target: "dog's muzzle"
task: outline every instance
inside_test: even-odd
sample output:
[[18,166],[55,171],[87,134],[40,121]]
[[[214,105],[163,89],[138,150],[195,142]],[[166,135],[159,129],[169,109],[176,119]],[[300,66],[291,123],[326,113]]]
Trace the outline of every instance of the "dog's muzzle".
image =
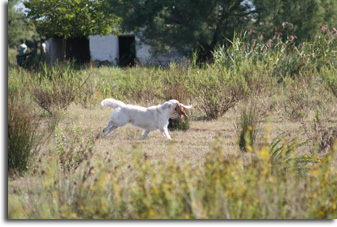
[[185,113],[184,108],[180,103],[177,103],[175,110],[176,112],[182,120],[183,123],[184,121],[185,118],[188,119],[188,115]]

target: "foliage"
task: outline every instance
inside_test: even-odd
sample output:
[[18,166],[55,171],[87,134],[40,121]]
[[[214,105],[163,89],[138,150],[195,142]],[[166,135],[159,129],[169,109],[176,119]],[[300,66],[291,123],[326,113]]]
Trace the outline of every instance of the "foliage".
[[247,16],[253,13],[250,6],[244,0],[226,1],[213,0],[211,1],[175,1],[171,0],[161,1],[138,1],[132,0],[124,1],[110,0],[111,11],[122,18],[121,26],[124,31],[137,31],[143,42],[148,43],[158,51],[168,51],[173,47],[185,53],[190,49],[199,50],[200,58],[212,58],[211,53],[217,45],[223,42],[225,37],[231,38],[235,29],[240,30],[249,20]]
[[88,0],[68,0],[64,1],[50,0],[45,1],[33,0],[24,1],[24,4],[27,9],[27,20],[35,24],[38,33],[42,36],[52,37],[55,36],[67,38],[74,37],[79,37],[99,34],[104,35],[115,33],[117,34],[116,25],[119,19],[112,14],[107,14],[105,4],[106,4],[105,0],[94,1]]
[[240,121],[238,124],[237,128],[239,139],[239,145],[240,149],[246,152],[248,151],[252,151],[252,147],[254,146],[258,131],[258,125],[261,123],[262,117],[258,111],[258,107],[257,107],[256,103],[249,103],[243,107],[243,109],[241,112]]
[[21,10],[17,9],[17,11],[15,7],[20,1],[18,0],[9,0],[8,3],[8,46],[11,48],[15,48],[15,50],[20,43],[20,40],[25,40],[29,38],[31,38],[30,37],[29,33],[30,29],[24,21],[24,14]]
[[[187,87],[188,79],[190,72],[188,71],[192,68],[178,66],[172,62],[164,73],[163,72],[162,84],[164,84],[163,92],[166,100],[175,99],[179,101],[180,103],[187,104],[191,102],[191,96],[188,91]],[[184,123],[180,118],[177,119],[169,119],[169,124],[168,126],[169,130],[182,130],[187,131],[190,127],[190,119],[184,119]]]
[[[55,85],[56,92],[69,88],[67,84],[81,89],[80,94],[71,90],[70,94],[75,94],[67,113],[55,130],[55,138],[51,138],[46,146],[39,144],[41,158],[28,163],[29,170],[24,177],[8,179],[8,219],[90,219],[169,219],[292,219],[337,218],[336,199],[337,184],[336,159],[337,146],[336,135],[336,99],[330,87],[334,83],[336,63],[336,35],[325,33],[313,41],[302,43],[302,48],[290,40],[284,41],[276,38],[269,42],[258,39],[254,43],[244,36],[231,41],[231,45],[218,46],[214,53],[214,63],[198,65],[195,57],[190,65],[172,65],[168,68],[138,66],[131,68],[108,67],[76,69],[70,64],[56,65],[52,67],[44,67],[39,71],[30,71],[11,65],[8,70],[8,95],[11,102],[15,96],[25,101],[32,99],[34,88],[49,89]],[[132,104],[156,105],[170,98],[184,99],[185,104],[192,104],[193,108],[189,111],[191,130],[186,132],[173,132],[180,136],[176,141],[149,140],[145,142],[130,140],[129,130],[126,126],[118,137],[100,139],[102,117],[111,111],[96,109],[101,100],[108,97],[113,97]],[[255,139],[254,146],[246,147],[251,152],[239,152],[239,141],[235,140],[237,135],[229,126],[239,117],[241,105],[247,108],[246,120],[249,116],[249,104],[253,100],[262,100],[256,107],[257,113],[268,112],[274,131],[268,131],[264,137]],[[306,114],[291,122],[281,117],[286,114],[284,106],[290,105],[293,100],[295,110]],[[44,113],[39,116],[43,122],[42,127],[48,127],[48,116]],[[78,121],[79,110],[86,120],[70,125],[74,118]],[[223,118],[213,122],[201,121],[206,117],[220,118],[223,113]],[[306,121],[311,125],[304,127],[299,123]],[[40,108],[37,103],[31,103],[31,108]],[[20,109],[19,114],[26,114],[26,109]],[[20,105],[9,105],[9,110]],[[99,133],[93,140],[93,131]],[[75,103],[81,103],[86,109],[80,107]],[[310,148],[312,142],[319,145]],[[58,96],[46,92],[50,97]],[[309,122],[313,114],[316,118]],[[265,99],[267,104],[261,104]]]
[[332,67],[325,67],[323,71],[322,69],[322,76],[323,78],[326,82],[327,89],[337,98],[337,71],[336,67],[330,66]]
[[318,34],[318,30],[322,24],[329,27],[335,27],[337,18],[335,13],[337,9],[337,3],[333,0],[324,0],[320,1],[312,0],[303,1],[299,0],[280,0],[276,1],[270,0],[253,0],[252,3],[256,8],[257,14],[253,27],[257,32],[257,33],[268,37],[276,35],[277,36],[281,35],[281,37],[284,41],[291,37],[291,36],[296,37],[296,41],[301,42],[309,40]]
[[16,172],[22,172],[26,171],[28,166],[28,162],[31,156],[32,149],[36,146],[37,138],[36,132],[38,123],[38,118],[34,114],[32,108],[16,99],[8,99],[8,170],[10,170],[10,173]]
[[[314,98],[315,92],[312,85],[312,79],[310,82],[309,78],[297,77],[293,79],[285,79],[286,88],[285,93],[284,111],[289,119],[297,121],[306,118],[313,109],[315,105],[314,102],[315,102]],[[303,81],[306,80],[306,83]]]
[[307,142],[311,145],[312,149],[311,153],[315,152],[322,153],[326,152],[333,144],[333,142],[337,137],[337,129],[336,125],[332,124],[326,124],[322,119],[322,115],[319,110],[318,108],[312,120],[310,119],[311,120],[302,121],[301,123],[307,138]]
[[229,109],[233,107],[241,100],[248,96],[249,89],[247,83],[243,75],[233,71],[227,71],[226,68],[210,66],[207,70],[201,70],[196,72],[190,79],[189,88],[194,96],[198,101],[199,108],[203,111],[207,118],[212,119],[216,119],[224,115]]
[[46,68],[46,65],[43,72],[38,73],[36,78],[37,80],[32,83],[31,94],[33,100],[43,109],[48,112],[51,117],[55,111],[60,110],[66,110],[70,104],[77,101],[79,97],[85,97],[86,93],[82,94],[82,88],[88,79],[90,75],[86,78],[83,79],[74,69],[70,69],[65,67],[59,66],[50,70]]
[[93,155],[93,151],[92,151],[94,144],[93,132],[91,128],[89,134],[86,139],[82,137],[83,132],[81,119],[77,124],[73,124],[71,131],[71,135],[66,137],[63,130],[60,126],[56,127],[55,131],[56,143],[56,153],[58,154],[61,166],[65,173],[68,172],[74,172],[79,166],[83,162],[89,159]]
[[[271,145],[267,142],[257,149],[252,150],[250,161],[244,163],[244,156],[226,156],[224,148],[220,145],[222,141],[216,140],[214,144],[202,165],[196,167],[186,159],[181,165],[175,163],[171,155],[167,163],[155,163],[150,161],[147,156],[141,154],[141,149],[136,145],[131,153],[133,158],[128,161],[122,156],[119,165],[112,168],[102,160],[93,164],[91,158],[79,169],[68,178],[59,174],[58,159],[53,157],[46,161],[48,168],[40,174],[38,182],[40,186],[39,197],[39,202],[29,203],[22,203],[17,195],[10,193],[8,200],[9,205],[8,210],[9,219],[38,218],[43,219],[165,219],[333,219],[337,215],[335,194],[337,182],[336,175],[331,165],[332,159],[337,151],[337,141],[328,153],[320,159],[311,162],[312,166],[298,175],[295,166],[295,162],[285,162],[286,169],[284,165],[280,166],[271,162]],[[312,160],[312,157],[299,156],[298,160]],[[292,150],[297,150],[295,145]]]

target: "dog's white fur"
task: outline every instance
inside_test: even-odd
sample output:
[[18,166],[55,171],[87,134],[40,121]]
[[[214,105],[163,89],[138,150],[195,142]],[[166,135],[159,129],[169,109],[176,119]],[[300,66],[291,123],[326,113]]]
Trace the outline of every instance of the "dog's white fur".
[[[106,137],[110,132],[119,127],[121,127],[129,123],[137,127],[144,129],[142,139],[145,139],[151,131],[159,129],[162,134],[166,138],[171,140],[167,127],[169,123],[168,120],[170,118],[177,117],[175,109],[178,101],[173,99],[166,102],[160,105],[148,107],[148,108],[143,107],[134,105],[126,104],[121,101],[112,98],[108,98],[103,100],[99,105],[105,107],[111,107],[115,110],[111,113],[110,120],[107,126],[102,130]],[[186,106],[180,103],[184,108],[189,109],[193,106]]]

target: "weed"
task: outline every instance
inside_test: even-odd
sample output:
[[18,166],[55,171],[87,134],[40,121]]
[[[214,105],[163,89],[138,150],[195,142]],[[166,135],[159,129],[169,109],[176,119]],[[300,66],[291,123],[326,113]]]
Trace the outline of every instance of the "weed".
[[331,66],[329,67],[324,67],[324,70],[322,70],[322,74],[324,81],[325,79],[326,85],[326,89],[329,91],[337,98],[337,71],[336,67]]
[[51,117],[55,111],[62,110],[66,110],[71,103],[75,102],[80,95],[83,96],[82,89],[89,77],[88,77],[82,81],[82,78],[71,71],[69,72],[66,71],[65,73],[58,75],[50,75],[47,73],[44,75],[39,75],[39,82],[34,82],[31,91],[31,95],[33,100],[43,109],[48,112]]
[[37,145],[37,129],[39,120],[33,112],[33,111],[29,106],[17,101],[12,100],[8,98],[8,170],[23,172],[27,170],[28,166],[28,162],[31,156],[31,152],[33,148]]
[[67,138],[64,133],[60,126],[56,127],[55,133],[56,141],[56,152],[59,157],[60,163],[65,173],[66,172],[71,172],[75,171],[82,162],[89,159],[93,155],[94,137],[92,128],[89,134],[86,139],[82,137],[82,133],[83,135],[81,124],[81,119],[78,124],[74,124],[72,130],[71,129],[70,141],[65,138]]
[[262,120],[262,115],[258,108],[258,107],[256,102],[251,102],[248,104],[244,105],[243,109],[241,113],[240,120],[239,124],[236,127],[239,139],[239,145],[240,149],[246,152],[248,151],[252,151],[252,147],[254,146],[258,131],[258,127]]

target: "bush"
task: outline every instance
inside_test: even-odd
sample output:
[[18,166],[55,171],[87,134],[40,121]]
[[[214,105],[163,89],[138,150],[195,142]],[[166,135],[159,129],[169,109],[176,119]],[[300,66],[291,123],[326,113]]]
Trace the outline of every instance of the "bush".
[[216,119],[224,115],[229,109],[233,107],[241,100],[248,96],[249,90],[247,83],[244,77],[234,71],[227,71],[226,68],[209,66],[208,70],[201,70],[196,71],[191,78],[190,85],[191,91],[196,98],[198,102],[198,106],[205,114],[207,119]]
[[293,79],[287,78],[285,80],[286,87],[285,92],[284,109],[285,113],[290,120],[297,121],[306,118],[310,113],[313,109],[315,105],[315,91],[313,83],[315,78],[309,77],[304,78],[300,76]]
[[31,151],[35,145],[36,133],[38,122],[36,116],[32,113],[32,109],[27,105],[18,102],[14,100],[8,99],[8,170],[23,172],[27,169],[28,162],[31,154]]
[[[189,68],[171,63],[168,69],[165,70],[162,77],[162,84],[164,85],[163,92],[166,100],[175,99],[184,104],[189,105],[190,99],[191,101],[191,96],[188,92],[186,86],[189,75]],[[190,128],[189,119],[184,119],[184,123],[180,118],[176,119],[169,119],[169,123],[168,128],[171,130],[181,130],[185,131]]]
[[184,122],[179,118],[175,119],[169,119],[169,123],[168,128],[170,130],[177,130],[188,131],[186,130],[190,129],[190,120],[188,119],[184,119]]
[[89,159],[93,155],[94,137],[92,128],[88,135],[83,135],[82,123],[81,120],[77,124],[73,124],[70,136],[65,136],[64,132],[60,126],[56,127],[55,131],[56,143],[56,152],[59,157],[60,163],[64,172],[74,172],[79,166],[82,162]]
[[[51,117],[55,111],[62,110],[66,110],[69,106],[72,103],[79,99],[85,100],[84,94],[87,93],[82,92],[83,86],[87,81],[89,79],[90,75],[86,78],[83,78],[77,73],[72,69],[62,69],[65,71],[59,70],[57,67],[52,69],[47,69],[43,74],[38,74],[38,78],[33,78],[32,88],[30,92],[33,100],[43,109],[48,112]],[[92,95],[89,91],[88,95]]]
[[326,87],[329,92],[331,92],[337,99],[337,68],[331,65],[330,67],[325,67],[321,69],[322,76],[326,83]]

